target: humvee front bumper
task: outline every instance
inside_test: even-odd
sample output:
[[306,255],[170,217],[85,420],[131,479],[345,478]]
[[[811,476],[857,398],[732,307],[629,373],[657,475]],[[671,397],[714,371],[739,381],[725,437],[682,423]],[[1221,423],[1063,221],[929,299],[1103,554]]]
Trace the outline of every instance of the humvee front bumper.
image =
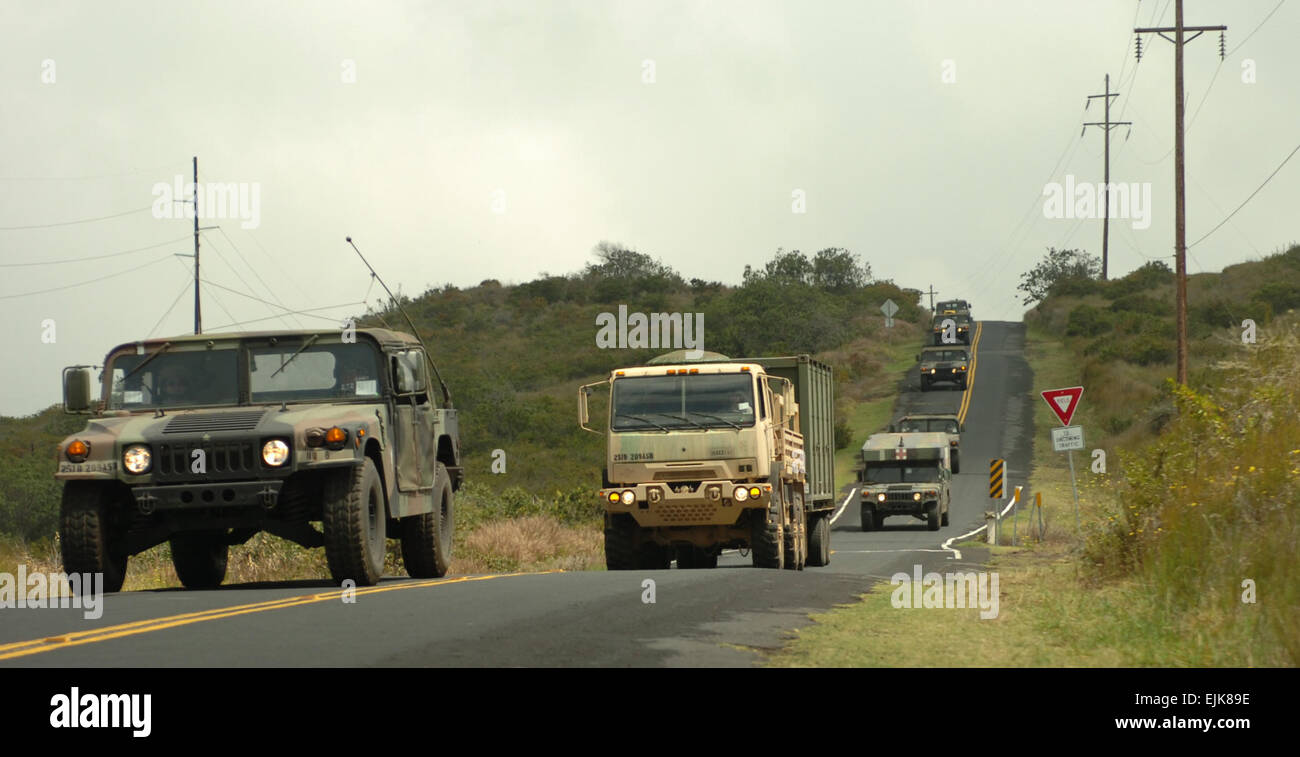
[[[599,495],[606,511],[611,514],[630,514],[641,527],[713,525],[734,525],[744,509],[767,508],[771,500],[771,485],[718,480],[701,482],[695,490],[675,491],[672,482],[639,484],[601,489]],[[736,490],[743,487],[746,491],[743,501],[736,496]],[[611,501],[610,494],[617,495],[617,501]]]
[[227,507],[247,507],[260,506],[267,509],[273,508],[277,503],[283,480],[228,482],[200,482],[155,486],[144,486],[133,488],[132,492],[140,512],[147,513],[162,510],[173,510],[222,506]]

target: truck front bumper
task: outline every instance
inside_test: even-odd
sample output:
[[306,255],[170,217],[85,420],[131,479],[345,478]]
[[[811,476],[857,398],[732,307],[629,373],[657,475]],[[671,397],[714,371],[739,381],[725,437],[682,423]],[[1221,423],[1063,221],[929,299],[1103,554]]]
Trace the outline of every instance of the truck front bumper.
[[[715,525],[727,526],[736,523],[742,510],[758,508],[766,509],[771,501],[771,485],[718,480],[701,482],[693,491],[686,485],[683,491],[674,491],[672,482],[639,484],[601,489],[599,495],[606,511],[611,514],[630,514],[640,527]],[[736,490],[743,487],[746,491],[744,500],[736,497]],[[616,501],[611,501],[611,495],[616,495]]]
[[274,508],[284,480],[274,480],[231,482],[208,482],[136,487],[131,490],[140,512],[145,514],[160,510],[172,510],[221,506],[225,507],[260,506],[266,509]]

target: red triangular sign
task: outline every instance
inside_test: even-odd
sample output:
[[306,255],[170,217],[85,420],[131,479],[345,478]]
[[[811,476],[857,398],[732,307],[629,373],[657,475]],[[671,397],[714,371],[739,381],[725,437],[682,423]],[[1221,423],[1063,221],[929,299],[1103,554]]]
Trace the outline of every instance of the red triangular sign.
[[1064,426],[1068,426],[1077,407],[1083,390],[1082,385],[1068,388],[1049,390],[1041,392],[1042,396]]

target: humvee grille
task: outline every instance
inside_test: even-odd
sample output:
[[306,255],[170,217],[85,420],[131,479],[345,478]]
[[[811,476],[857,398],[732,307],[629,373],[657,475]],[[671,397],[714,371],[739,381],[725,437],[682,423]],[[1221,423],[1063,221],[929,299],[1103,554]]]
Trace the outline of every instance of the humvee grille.
[[886,502],[892,502],[896,503],[909,502],[913,502],[913,492],[909,491],[900,491],[892,492],[886,492]]
[[166,434],[221,431],[241,431],[254,429],[268,410],[262,408],[258,409],[215,414],[183,414],[173,416],[162,431]]
[[170,444],[160,445],[157,457],[159,480],[191,477],[191,450],[200,448],[206,450],[207,477],[226,478],[255,473],[257,469],[254,444],[246,441],[206,442],[202,444]]

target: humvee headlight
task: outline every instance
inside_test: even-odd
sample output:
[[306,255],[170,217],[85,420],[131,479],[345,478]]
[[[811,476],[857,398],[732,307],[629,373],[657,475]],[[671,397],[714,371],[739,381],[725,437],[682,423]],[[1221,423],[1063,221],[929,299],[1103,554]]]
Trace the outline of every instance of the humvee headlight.
[[66,447],[65,454],[68,460],[75,463],[79,463],[84,461],[88,455],[90,450],[89,444],[80,440],[75,440]]
[[886,494],[882,492],[877,495],[877,500],[880,502],[884,502],[886,498]]
[[289,454],[289,447],[284,441],[277,439],[273,439],[264,444],[262,450],[262,456],[265,463],[271,467],[278,467],[282,465],[287,461]]
[[921,493],[920,492],[916,492],[913,496],[914,501],[920,501],[922,497]]
[[123,464],[126,470],[133,474],[142,474],[148,472],[151,467],[151,451],[146,445],[132,445],[125,450],[123,454]]
[[621,497],[622,504],[629,506],[635,504],[636,500],[635,492],[631,490],[626,490],[622,492]]
[[743,487],[736,487],[733,493],[734,500],[738,502],[743,502],[748,500],[749,496],[749,490],[742,486]]

